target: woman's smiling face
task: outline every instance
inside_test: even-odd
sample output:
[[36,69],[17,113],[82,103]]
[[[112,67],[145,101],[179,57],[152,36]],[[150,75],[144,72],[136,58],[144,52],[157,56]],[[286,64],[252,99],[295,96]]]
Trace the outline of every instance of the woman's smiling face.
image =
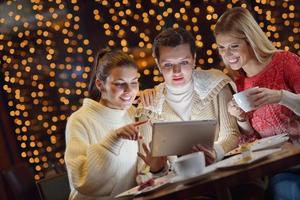
[[220,34],[216,36],[216,40],[218,47],[219,54],[220,54],[224,63],[232,69],[234,70],[238,70],[246,66],[248,62],[252,59],[253,59],[253,54],[251,46],[247,43],[245,39],[239,39],[231,36],[227,34]]
[[128,109],[132,104],[139,90],[138,73],[136,69],[132,67],[117,67],[112,69],[109,76],[107,77],[105,82],[97,80],[97,84],[99,89],[101,93],[101,103],[108,107],[116,109]]

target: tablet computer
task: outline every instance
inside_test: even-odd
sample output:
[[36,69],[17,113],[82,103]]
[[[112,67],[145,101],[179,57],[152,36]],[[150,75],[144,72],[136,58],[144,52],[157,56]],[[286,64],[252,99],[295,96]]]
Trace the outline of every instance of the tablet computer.
[[157,122],[153,123],[152,132],[151,152],[152,156],[158,156],[181,155],[191,153],[193,145],[201,144],[212,148],[214,143],[215,135],[217,124],[217,120],[203,120],[199,121],[183,121],[161,122]]

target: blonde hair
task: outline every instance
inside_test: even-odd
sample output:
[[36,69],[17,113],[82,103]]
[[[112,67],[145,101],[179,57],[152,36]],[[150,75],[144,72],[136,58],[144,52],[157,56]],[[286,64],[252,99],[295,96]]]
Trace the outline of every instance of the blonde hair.
[[219,19],[216,24],[214,32],[215,37],[220,34],[228,34],[233,37],[241,39],[245,39],[250,45],[257,59],[260,63],[264,63],[271,57],[274,52],[278,51],[273,45],[271,41],[267,37],[248,10],[244,8],[237,7],[226,11]]

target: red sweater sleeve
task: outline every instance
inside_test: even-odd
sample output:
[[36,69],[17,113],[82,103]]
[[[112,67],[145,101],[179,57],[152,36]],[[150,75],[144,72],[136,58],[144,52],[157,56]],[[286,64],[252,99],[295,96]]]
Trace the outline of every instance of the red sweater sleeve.
[[300,57],[293,53],[289,52],[285,52],[282,56],[283,56],[284,62],[284,75],[285,81],[288,85],[293,91],[292,92],[300,94]]

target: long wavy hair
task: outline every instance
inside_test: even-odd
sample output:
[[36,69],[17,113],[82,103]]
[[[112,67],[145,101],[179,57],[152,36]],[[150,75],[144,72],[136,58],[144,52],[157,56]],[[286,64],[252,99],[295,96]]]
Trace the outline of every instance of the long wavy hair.
[[260,27],[251,14],[246,8],[237,7],[228,10],[219,18],[215,26],[214,32],[215,38],[220,34],[227,34],[233,37],[241,39],[245,39],[251,47],[257,59],[260,63],[264,63],[272,56],[274,52],[278,51],[273,45],[271,41],[267,37]]

